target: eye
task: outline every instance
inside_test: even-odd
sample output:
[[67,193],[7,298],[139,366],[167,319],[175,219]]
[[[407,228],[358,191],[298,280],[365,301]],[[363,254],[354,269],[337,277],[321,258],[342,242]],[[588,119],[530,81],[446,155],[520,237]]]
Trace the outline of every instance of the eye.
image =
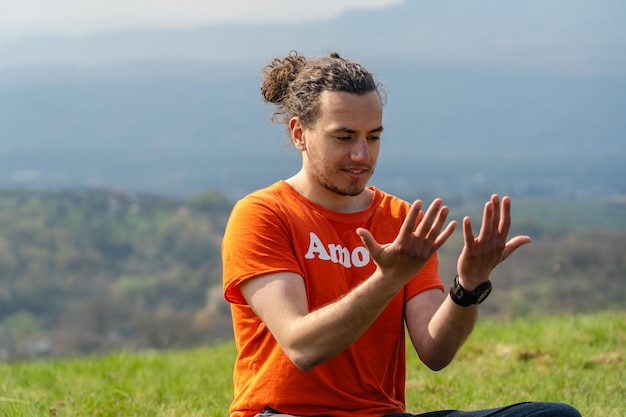
[[343,142],[351,140],[351,137],[349,136],[336,136],[335,138],[340,141],[345,141]]
[[370,141],[378,141],[380,140],[380,136],[376,135],[371,135],[373,136],[369,136],[366,138]]

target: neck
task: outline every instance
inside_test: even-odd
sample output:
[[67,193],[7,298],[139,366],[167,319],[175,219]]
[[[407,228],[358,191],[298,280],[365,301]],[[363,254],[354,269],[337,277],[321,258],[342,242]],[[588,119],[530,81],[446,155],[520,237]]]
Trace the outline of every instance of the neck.
[[371,203],[373,193],[369,188],[365,188],[360,194],[353,196],[342,195],[326,188],[319,184],[307,179],[304,173],[302,171],[285,181],[300,194],[309,200],[327,209],[341,213],[355,213],[366,209]]

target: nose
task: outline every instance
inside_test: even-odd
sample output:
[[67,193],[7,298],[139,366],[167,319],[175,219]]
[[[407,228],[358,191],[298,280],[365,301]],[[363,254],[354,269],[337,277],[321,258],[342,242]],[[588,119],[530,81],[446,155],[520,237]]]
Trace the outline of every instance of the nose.
[[351,151],[351,159],[353,162],[366,163],[370,162],[370,151],[368,142],[366,138],[361,138],[355,141],[354,140],[354,145]]

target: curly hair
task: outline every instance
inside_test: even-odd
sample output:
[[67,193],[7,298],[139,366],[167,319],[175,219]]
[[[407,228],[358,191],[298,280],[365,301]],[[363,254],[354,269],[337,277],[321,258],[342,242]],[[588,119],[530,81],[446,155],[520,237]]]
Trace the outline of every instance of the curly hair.
[[340,57],[338,53],[332,52],[329,57],[323,57],[309,60],[295,51],[291,51],[287,57],[280,59],[274,58],[271,63],[263,67],[264,79],[261,88],[261,94],[266,102],[275,104],[277,109],[272,115],[271,120],[286,124],[293,117],[299,117],[305,125],[313,125],[319,115],[319,96],[324,90],[354,93],[361,95],[373,91],[377,92],[384,104],[385,98],[382,84],[374,79],[373,74],[356,62]]

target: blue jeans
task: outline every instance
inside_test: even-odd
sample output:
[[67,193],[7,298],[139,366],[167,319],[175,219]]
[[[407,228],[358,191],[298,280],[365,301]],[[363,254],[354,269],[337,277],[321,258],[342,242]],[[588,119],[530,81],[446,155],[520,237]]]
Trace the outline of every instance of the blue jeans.
[[[576,409],[569,405],[563,403],[543,402],[525,402],[511,405],[504,407],[474,411],[445,410],[429,412],[421,414],[415,414],[403,413],[387,415],[382,417],[581,417],[581,415]],[[272,409],[267,409],[256,415],[256,417],[276,417],[280,416],[295,417],[284,414]]]
[[497,408],[473,411],[468,412],[455,410],[446,410],[429,412],[421,414],[413,414],[405,413],[388,415],[383,417],[581,417],[581,414],[576,409],[569,405],[563,403],[543,402],[525,402]]

